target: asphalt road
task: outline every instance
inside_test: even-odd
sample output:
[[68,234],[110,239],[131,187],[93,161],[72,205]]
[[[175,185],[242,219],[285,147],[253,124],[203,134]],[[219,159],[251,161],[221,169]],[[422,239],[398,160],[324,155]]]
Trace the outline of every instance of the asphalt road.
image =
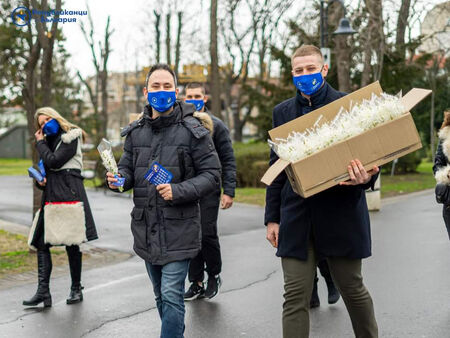
[[[450,337],[450,246],[441,215],[441,209],[434,201],[433,192],[429,191],[385,202],[381,212],[371,213],[373,248],[373,256],[365,260],[363,265],[365,282],[372,295],[381,337]],[[0,337],[133,337],[159,337],[159,321],[151,287],[143,262],[136,256],[127,261],[111,266],[84,271],[82,278],[85,289],[85,300],[80,304],[67,306],[64,301],[69,292],[70,276],[51,279],[51,289],[54,305],[51,309],[24,309],[21,304],[22,299],[31,296],[35,290],[35,283],[0,291]],[[258,337],[281,337],[282,274],[279,259],[274,256],[274,251],[266,241],[262,208],[235,204],[232,209],[220,213],[220,228],[223,257],[223,285],[220,295],[209,301],[194,301],[186,304],[186,337]],[[89,191],[89,196],[101,239],[91,243],[102,247],[131,252],[131,234],[129,228],[132,200],[110,193],[104,196],[102,192]],[[0,177],[0,218],[27,225],[31,218],[31,191],[28,179],[21,177]],[[322,278],[318,289],[323,305],[311,312],[311,337],[353,337],[351,324],[342,300],[332,306],[326,304],[326,287]]]

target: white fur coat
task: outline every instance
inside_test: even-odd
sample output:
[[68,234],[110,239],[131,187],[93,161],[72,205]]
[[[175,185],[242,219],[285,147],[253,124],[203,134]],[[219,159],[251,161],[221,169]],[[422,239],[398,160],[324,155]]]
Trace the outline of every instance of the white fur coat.
[[[450,126],[448,126],[441,129],[438,134],[439,138],[442,143],[442,148],[443,152],[447,159],[448,163],[450,159]],[[438,183],[443,183],[450,184],[450,178],[448,177],[450,172],[450,163],[445,166],[440,168],[435,174],[435,178]]]

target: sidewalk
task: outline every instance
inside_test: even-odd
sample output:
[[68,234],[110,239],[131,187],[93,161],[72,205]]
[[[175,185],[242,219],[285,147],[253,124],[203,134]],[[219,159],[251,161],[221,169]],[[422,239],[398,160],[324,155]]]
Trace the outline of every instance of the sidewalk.
[[[85,243],[80,246],[83,253],[88,254],[89,258],[83,260],[83,271],[105,266],[119,263],[129,259],[132,255],[128,253],[96,247],[92,244]],[[0,279],[0,290],[32,283],[36,285],[37,279],[37,269],[23,273],[17,274],[11,274]],[[16,234],[28,236],[29,227],[14,223],[5,221],[0,219],[0,229]],[[69,274],[69,268],[68,263],[66,265],[58,266],[54,266],[52,270],[52,278],[67,275]]]

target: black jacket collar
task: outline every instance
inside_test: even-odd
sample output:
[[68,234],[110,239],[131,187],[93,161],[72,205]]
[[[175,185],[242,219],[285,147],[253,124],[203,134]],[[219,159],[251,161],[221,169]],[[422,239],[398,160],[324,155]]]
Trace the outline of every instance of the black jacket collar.
[[152,118],[153,112],[151,105],[146,105],[144,108],[144,119],[146,123],[150,124],[152,128],[157,129],[165,128],[180,121],[182,116],[180,104],[180,101],[176,101],[176,103],[174,104],[172,112],[167,115],[161,115],[154,119]]
[[301,95],[300,91],[298,89],[297,91],[296,100],[299,105],[302,106],[314,107],[321,106],[327,101],[327,99],[331,86],[325,81],[322,87],[308,99]]

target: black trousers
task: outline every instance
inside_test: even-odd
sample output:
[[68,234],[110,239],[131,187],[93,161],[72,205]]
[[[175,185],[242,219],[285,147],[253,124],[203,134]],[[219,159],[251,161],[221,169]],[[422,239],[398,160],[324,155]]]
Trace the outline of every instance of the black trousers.
[[446,228],[448,233],[449,238],[450,240],[450,205],[444,205],[443,208],[443,216]]
[[220,203],[220,192],[215,192],[203,197],[200,201],[202,236],[202,248],[199,254],[191,260],[189,270],[188,277],[190,282],[200,282],[204,280],[204,272],[205,270],[210,277],[218,274],[221,272],[222,264],[219,240],[218,236],[217,223],[218,214]]
[[[328,263],[326,259],[322,259],[318,261],[317,265],[319,269],[322,276],[323,276],[327,283],[331,283],[333,282],[330,271]],[[317,271],[316,269],[315,279],[318,280]]]

